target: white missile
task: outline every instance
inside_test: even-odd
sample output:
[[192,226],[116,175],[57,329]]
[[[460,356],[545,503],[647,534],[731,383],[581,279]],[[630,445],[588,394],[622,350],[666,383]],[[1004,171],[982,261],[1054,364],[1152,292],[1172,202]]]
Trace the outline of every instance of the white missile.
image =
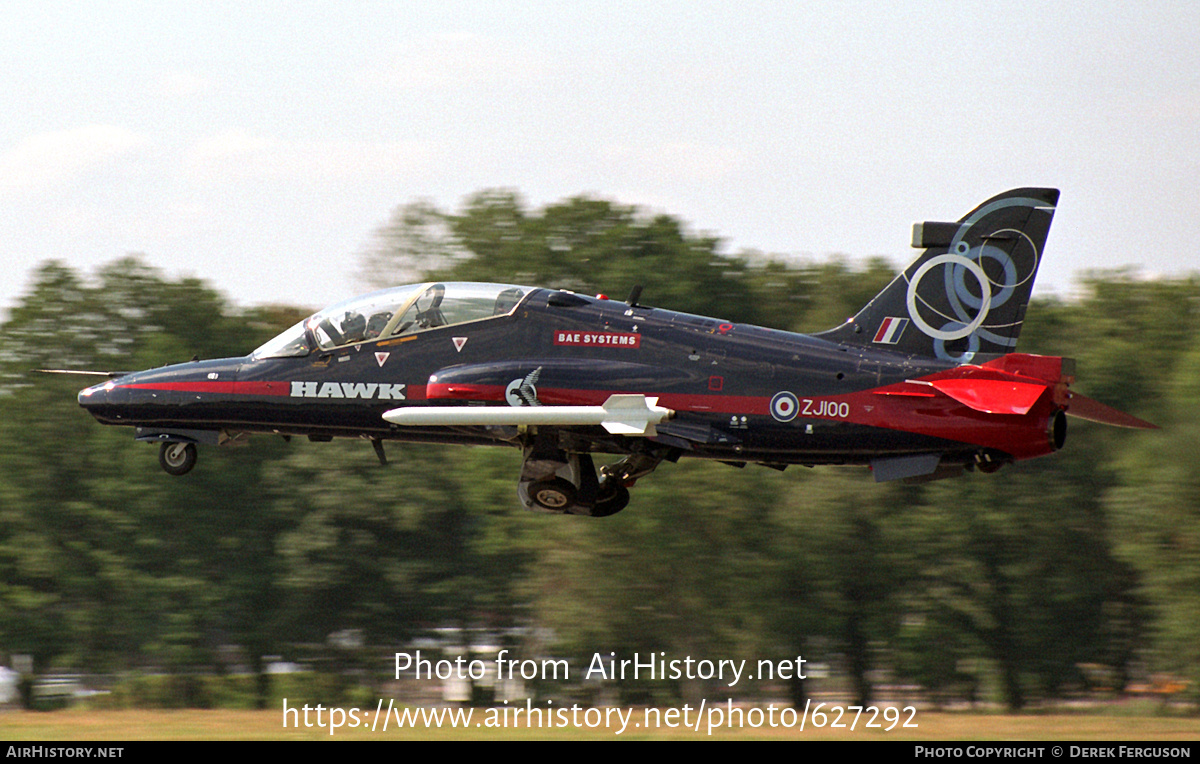
[[600,425],[613,434],[653,437],[657,435],[655,425],[674,416],[674,410],[656,405],[658,398],[639,395],[619,395],[611,395],[601,406],[559,406],[553,405],[531,406],[413,406],[388,410],[382,417],[390,423],[405,426],[504,426],[543,425],[573,426]]

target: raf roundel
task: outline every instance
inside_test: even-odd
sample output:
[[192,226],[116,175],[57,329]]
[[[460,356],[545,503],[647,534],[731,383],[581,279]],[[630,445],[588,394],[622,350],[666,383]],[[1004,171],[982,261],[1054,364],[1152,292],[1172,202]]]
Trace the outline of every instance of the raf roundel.
[[770,410],[772,417],[781,422],[789,422],[795,418],[799,410],[799,405],[797,397],[792,392],[782,391],[776,394],[772,399],[770,405]]

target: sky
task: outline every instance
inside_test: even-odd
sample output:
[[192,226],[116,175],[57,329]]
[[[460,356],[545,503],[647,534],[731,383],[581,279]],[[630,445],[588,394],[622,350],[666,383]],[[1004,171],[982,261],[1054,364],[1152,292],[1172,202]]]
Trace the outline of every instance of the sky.
[[677,216],[694,232],[719,236],[729,254],[752,250],[797,259],[885,256],[901,266],[916,254],[907,246],[913,221],[957,219],[993,194],[1019,186],[1051,186],[1063,190],[1035,294],[1072,295],[1087,270],[1131,267],[1146,278],[1200,271],[1200,2],[1153,0],[1090,3],[765,1],[440,2],[0,2],[0,312],[20,301],[36,265],[53,257],[84,273],[135,252],[169,276],[200,277],[241,307],[277,302],[317,308],[363,291],[361,256],[396,207],[423,198],[450,212],[482,188],[516,188],[532,208],[584,193]]

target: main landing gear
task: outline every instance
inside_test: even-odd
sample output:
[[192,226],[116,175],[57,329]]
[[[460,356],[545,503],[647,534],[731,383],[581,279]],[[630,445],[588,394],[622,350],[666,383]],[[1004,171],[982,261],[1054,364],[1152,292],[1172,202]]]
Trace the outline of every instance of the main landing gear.
[[613,464],[602,467],[598,474],[590,453],[568,452],[559,447],[557,434],[547,428],[543,430],[526,445],[521,477],[518,486],[518,497],[526,508],[537,512],[604,517],[616,514],[628,505],[630,498],[628,486],[657,467],[664,456],[648,454],[632,454]]

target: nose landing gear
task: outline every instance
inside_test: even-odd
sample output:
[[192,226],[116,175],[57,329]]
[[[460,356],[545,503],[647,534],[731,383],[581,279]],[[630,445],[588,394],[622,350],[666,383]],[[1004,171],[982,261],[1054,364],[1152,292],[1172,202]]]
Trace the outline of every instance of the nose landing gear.
[[195,443],[175,442],[164,442],[160,444],[159,455],[159,463],[163,470],[172,475],[179,476],[187,473],[195,466],[198,456]]

